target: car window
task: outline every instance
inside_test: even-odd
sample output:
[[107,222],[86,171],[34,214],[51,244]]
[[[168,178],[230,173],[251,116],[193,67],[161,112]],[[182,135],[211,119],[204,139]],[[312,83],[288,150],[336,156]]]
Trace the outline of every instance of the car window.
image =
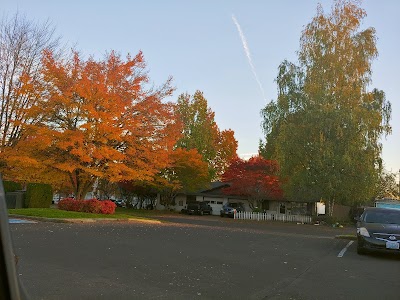
[[389,213],[384,216],[384,220],[386,224],[400,224],[400,210],[398,213],[394,212]]
[[372,223],[393,224],[400,224],[400,209],[397,213],[397,211],[389,212],[383,212],[370,211],[366,212],[364,219],[366,223]]

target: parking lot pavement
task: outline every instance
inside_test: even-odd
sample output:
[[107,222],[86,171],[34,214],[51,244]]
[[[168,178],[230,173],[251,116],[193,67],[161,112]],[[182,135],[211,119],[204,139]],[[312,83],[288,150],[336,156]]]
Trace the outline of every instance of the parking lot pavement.
[[376,256],[358,256],[352,244],[340,259],[337,254],[348,244],[347,240],[334,239],[333,229],[308,225],[268,224],[239,223],[211,218],[178,223],[172,222],[159,224],[125,223],[64,224],[60,223],[10,224],[16,253],[19,257],[19,275],[32,299],[254,299],[398,299],[400,288],[396,282],[400,276],[399,258]]
[[329,256],[323,257],[317,265],[313,265],[299,278],[294,281],[289,285],[268,299],[399,299],[400,287],[398,280],[400,273],[400,255],[394,255],[372,254],[361,256],[356,253],[356,242],[351,244],[344,256],[340,257]]
[[356,231],[355,226],[349,225],[342,228],[322,225],[304,224],[290,222],[266,221],[242,220],[235,220],[231,218],[222,218],[218,216],[208,216],[186,215],[164,215],[162,216],[156,216],[155,218],[162,221],[166,221],[174,223],[217,227],[244,230],[255,230],[266,231],[273,233],[308,235],[312,235],[332,238],[339,235],[354,235]]

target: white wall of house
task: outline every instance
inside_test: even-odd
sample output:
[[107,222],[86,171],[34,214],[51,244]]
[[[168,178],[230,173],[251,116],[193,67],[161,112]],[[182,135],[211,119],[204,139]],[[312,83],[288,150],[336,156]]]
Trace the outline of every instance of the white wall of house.
[[196,199],[198,201],[202,201],[206,202],[212,207],[213,211],[213,215],[219,215],[221,210],[223,206],[224,205],[228,203],[242,203],[246,211],[250,211],[250,208],[247,200],[245,199],[236,199],[227,197],[213,196],[215,197],[205,196],[197,196]]
[[[244,206],[246,211],[251,211],[250,207],[246,199],[236,199],[225,197],[216,197],[202,196],[198,195],[200,196],[196,196],[196,201],[201,202],[206,202],[212,207],[213,211],[212,215],[219,215],[221,209],[223,205],[229,202],[232,203],[242,203]],[[187,202],[187,198],[185,194],[181,194],[176,196],[175,201],[175,205],[169,208],[173,210],[179,212],[184,208],[186,208]],[[160,199],[158,194],[156,208],[158,210],[165,210],[166,208],[165,206],[161,205],[159,199]]]
[[325,215],[326,211],[326,205],[322,202],[317,202],[316,205],[317,215]]
[[186,195],[177,195],[175,199],[175,203],[174,210],[179,212],[184,208],[185,208],[187,204]]
[[269,201],[269,209],[265,211],[269,213],[279,213],[279,206],[280,202],[276,201]]
[[198,201],[203,201],[208,203],[212,208],[213,209],[212,214],[215,215],[219,215],[223,205],[224,204],[228,201],[227,200],[226,198],[218,197],[209,197],[197,196],[196,199]]
[[[252,211],[247,200],[245,199],[239,199],[220,196],[213,196],[215,197],[196,195],[196,201],[202,202],[206,202],[212,207],[213,211],[213,215],[219,215],[221,207],[228,202],[233,203],[242,203],[246,211]],[[291,202],[269,201],[269,209],[265,211],[269,213],[280,214],[299,214],[292,206]],[[179,212],[184,208],[186,208],[187,202],[187,195],[181,194],[176,197],[175,202],[175,206],[171,206],[170,209]],[[162,205],[161,206],[158,195],[157,200],[156,209],[161,210],[167,209]]]
[[292,215],[303,215],[307,214],[307,204],[289,202],[273,201],[269,201],[269,209],[265,211],[269,213]]

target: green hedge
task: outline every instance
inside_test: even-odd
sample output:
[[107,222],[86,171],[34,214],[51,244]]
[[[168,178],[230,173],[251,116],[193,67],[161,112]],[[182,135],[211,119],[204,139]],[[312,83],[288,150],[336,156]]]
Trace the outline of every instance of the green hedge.
[[53,194],[52,188],[51,186],[47,184],[33,183],[28,183],[27,188],[25,200],[25,207],[28,208],[49,208],[52,202]]
[[23,189],[22,188],[21,184],[16,182],[10,181],[3,181],[3,184],[5,193],[9,192],[13,192],[19,190]]

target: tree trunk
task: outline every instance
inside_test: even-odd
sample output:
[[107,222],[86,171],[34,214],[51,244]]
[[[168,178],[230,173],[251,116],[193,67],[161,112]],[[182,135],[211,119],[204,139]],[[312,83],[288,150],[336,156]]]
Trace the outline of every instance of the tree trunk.
[[161,193],[160,198],[160,203],[168,210],[170,210],[170,206],[172,206],[174,202],[174,200],[176,196],[176,194],[172,192],[166,192],[163,196]]
[[326,210],[327,209],[326,215],[330,217],[334,216],[333,215],[333,213],[335,201],[334,199],[329,199],[327,202]]
[[89,175],[83,174],[82,173],[79,169],[76,169],[76,170],[69,174],[71,184],[72,184],[74,191],[75,198],[79,200],[84,199],[86,195],[93,187],[93,186],[95,179]]
[[248,202],[249,206],[252,211],[254,210],[257,204],[257,200],[248,198]]

